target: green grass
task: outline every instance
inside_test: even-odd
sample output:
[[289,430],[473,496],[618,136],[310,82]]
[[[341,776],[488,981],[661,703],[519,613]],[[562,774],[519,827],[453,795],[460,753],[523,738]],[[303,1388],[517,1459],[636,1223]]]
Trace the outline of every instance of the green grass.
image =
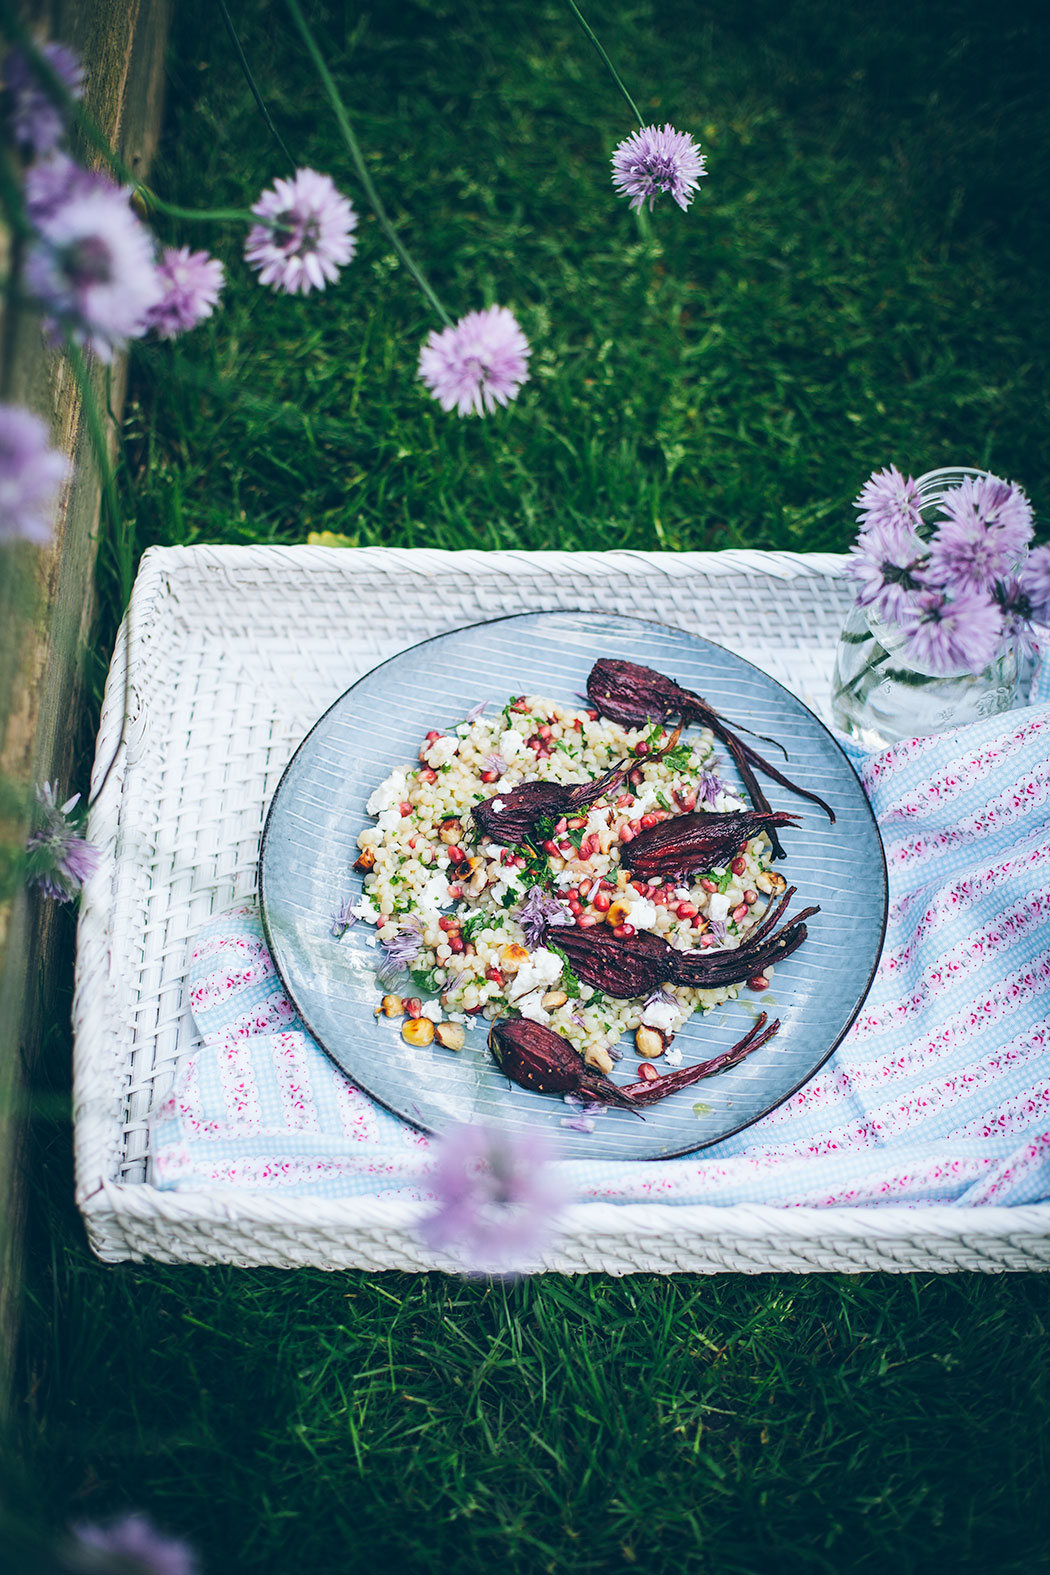
[[[436,322],[364,213],[358,255],[338,287],[303,303],[261,292],[240,262],[239,237],[183,225],[165,233],[217,249],[231,274],[224,310],[184,343],[137,354],[127,421],[125,499],[134,516],[123,568],[149,543],[292,541],[329,529],[360,543],[440,547],[845,548],[852,532],[850,502],[870,468],[892,461],[915,472],[948,462],[986,464],[1025,483],[1045,520],[1049,504],[1046,23],[1027,11],[952,0],[920,6],[747,3],[621,3],[588,11],[645,113],[695,131],[711,173],[689,214],[664,206],[640,224],[611,193],[608,151],[630,128],[624,105],[565,7],[522,0],[431,0],[399,6],[309,8],[385,201],[452,315],[495,300],[513,307],[533,342],[532,380],[511,410],[485,423],[444,417],[414,378],[419,343]],[[509,1288],[424,1276],[97,1265],[87,1250],[69,1202],[68,1126],[52,1113],[68,1087],[68,1032],[57,1024],[42,1063],[19,1436],[6,1471],[8,1510],[36,1531],[136,1505],[199,1545],[209,1572],[339,1575],[350,1570],[644,1572],[1026,1571],[1046,1566],[1048,1280],[1042,1277],[545,1277]],[[154,183],[175,202],[244,206],[282,167],[206,0],[176,6],[168,122]],[[329,171],[361,207],[358,189],[284,9],[241,5],[247,54],[296,160]],[[106,555],[99,660],[109,651],[118,555]]]

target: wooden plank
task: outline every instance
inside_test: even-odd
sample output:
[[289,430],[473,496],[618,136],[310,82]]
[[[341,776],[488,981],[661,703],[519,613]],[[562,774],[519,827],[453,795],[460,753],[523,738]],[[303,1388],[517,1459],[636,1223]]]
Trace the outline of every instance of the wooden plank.
[[[36,318],[23,310],[0,331],[5,363],[0,368],[4,400],[30,406],[50,421],[55,442],[75,460],[75,475],[62,501],[52,546],[43,549],[20,545],[7,549],[0,586],[0,781],[6,785],[0,804],[0,836],[7,847],[20,847],[28,830],[23,806],[37,782],[86,783],[83,728],[83,659],[94,616],[94,571],[98,540],[100,483],[83,420],[80,396],[65,358],[46,347]],[[0,1406],[6,1406],[18,1327],[25,1192],[25,1122],[27,1081],[44,1032],[55,1019],[55,978],[61,959],[62,914],[21,890],[0,892]],[[169,0],[63,0],[58,5],[29,7],[27,12],[42,35],[69,43],[80,55],[87,73],[86,105],[130,167],[144,174],[156,147],[161,119],[164,59],[170,22]],[[120,414],[126,385],[126,363],[119,357],[110,369],[96,368],[92,376],[103,408]]]

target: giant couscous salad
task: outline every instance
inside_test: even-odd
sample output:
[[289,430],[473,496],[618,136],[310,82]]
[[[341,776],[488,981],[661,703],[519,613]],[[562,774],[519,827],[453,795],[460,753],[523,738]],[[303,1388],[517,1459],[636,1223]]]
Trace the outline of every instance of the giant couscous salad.
[[[648,931],[679,951],[736,949],[787,884],[770,866],[770,840],[763,829],[740,846],[728,861],[678,881],[633,878],[620,857],[643,832],[675,816],[742,811],[745,803],[716,774],[712,734],[703,730],[684,742],[660,724],[628,729],[590,709],[576,710],[539,695],[514,696],[493,716],[481,705],[446,733],[431,730],[421,742],[417,764],[396,769],[373,792],[366,807],[377,822],[357,837],[365,892],[341,919],[375,925],[382,958],[376,977],[386,993],[376,1011],[400,1020],[408,1042],[462,1048],[467,1018],[494,1019],[517,1015],[547,1026],[570,1043],[590,1068],[607,1073],[622,1054],[618,1041],[631,1032],[640,1056],[678,1064],[674,1034],[695,1010],[705,1011],[738,995],[738,983],[712,989],[663,986],[637,998],[619,999],[579,979],[556,942],[559,928],[598,929],[620,941]],[[572,814],[540,816],[521,845],[507,846],[487,839],[471,813],[482,802],[500,812],[503,799],[526,781],[574,785],[596,780],[623,763],[627,769],[598,797]],[[745,983],[758,992],[768,988],[770,968]]]

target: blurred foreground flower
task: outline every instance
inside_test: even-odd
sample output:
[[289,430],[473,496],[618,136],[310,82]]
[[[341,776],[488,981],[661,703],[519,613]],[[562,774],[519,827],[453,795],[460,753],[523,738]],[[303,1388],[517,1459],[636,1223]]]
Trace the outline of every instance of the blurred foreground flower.
[[48,428],[40,417],[22,407],[0,404],[0,543],[18,539],[45,545],[51,540],[59,491],[71,474],[72,466],[66,455],[51,447]]
[[308,294],[311,288],[322,290],[337,279],[340,267],[350,261],[357,246],[352,233],[357,227],[357,216],[349,201],[339,192],[328,176],[307,168],[298,170],[292,180],[276,179],[273,188],[265,190],[251,210],[266,222],[251,227],[245,246],[245,259],[259,274],[260,282],[288,294]]
[[37,789],[37,798],[43,813],[44,825],[31,833],[26,844],[29,860],[28,880],[47,897],[60,902],[71,902],[79,893],[84,883],[98,868],[101,856],[96,848],[80,834],[77,821],[70,818],[81,797],[77,793],[60,806],[57,802],[57,784],[46,783]]
[[[45,154],[55,149],[65,130],[65,114],[21,48],[14,47],[3,62],[3,86],[9,96],[9,115],[12,134],[18,144],[32,153]],[[84,74],[78,58],[68,47],[59,42],[41,45],[40,53],[61,80],[73,98],[82,98],[84,89]]]
[[212,314],[224,284],[223,265],[204,251],[191,252],[189,247],[175,248],[167,247],[157,268],[157,276],[165,293],[147,314],[148,326],[162,338],[170,339],[197,326]]
[[421,1220],[419,1230],[428,1247],[454,1255],[469,1273],[511,1275],[533,1264],[551,1238],[564,1201],[549,1167],[549,1145],[539,1133],[516,1134],[485,1126],[462,1126],[448,1131],[436,1146],[436,1163],[429,1182],[438,1201],[437,1211]]
[[79,1524],[73,1528],[74,1549],[78,1553],[89,1549],[94,1553],[113,1556],[88,1563],[80,1559],[74,1566],[78,1569],[97,1569],[100,1575],[107,1571],[121,1572],[125,1575],[190,1575],[198,1575],[199,1566],[195,1553],[187,1543],[161,1534],[145,1515],[132,1513],[103,1525]]
[[507,405],[527,379],[530,347],[513,314],[504,307],[497,306],[470,313],[440,332],[432,331],[420,353],[418,375],[446,412],[455,409],[459,415],[492,413],[498,405]]
[[612,155],[612,179],[620,195],[631,198],[630,207],[639,211],[647,199],[651,212],[658,195],[668,191],[681,209],[687,210],[701,177],[706,173],[705,159],[690,135],[678,131],[668,123],[662,129],[652,125],[641,129],[619,143]]
[[149,313],[164,293],[155,266],[152,238],[129,206],[129,193],[105,178],[79,173],[70,180],[68,200],[36,198],[37,238],[29,250],[26,263],[26,282],[29,292],[51,317],[50,331],[62,330],[109,362],[114,351],[147,331]]

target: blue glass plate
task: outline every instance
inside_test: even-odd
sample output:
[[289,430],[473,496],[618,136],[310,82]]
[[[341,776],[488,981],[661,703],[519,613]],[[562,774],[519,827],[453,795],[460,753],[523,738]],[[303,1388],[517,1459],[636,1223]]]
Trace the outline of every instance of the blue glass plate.
[[[270,947],[288,993],[316,1039],[359,1088],[417,1127],[438,1133],[453,1123],[486,1121],[516,1130],[544,1127],[562,1158],[649,1159],[686,1153],[718,1141],[771,1111],[814,1074],[847,1031],[867,993],[880,953],[888,901],[881,837],[857,777],[830,732],[801,702],[765,673],[714,643],[653,622],[601,613],[546,612],[510,617],[450,632],[405,651],[365,675],[322,716],[296,752],[277,788],[264,830],[260,864],[261,909]],[[776,866],[799,891],[794,906],[821,904],[803,946],[776,968],[769,999],[749,993],[706,1015],[695,1014],[675,1038],[686,1066],[720,1053],[745,1034],[760,1006],[782,1021],[781,1033],[741,1064],[646,1109],[644,1122],[629,1112],[609,1110],[587,1134],[560,1125],[570,1112],[560,1098],[510,1086],[486,1050],[487,1023],[472,1020],[463,1052],[408,1046],[396,1023],[373,1016],[380,994],[373,977],[379,956],[373,927],[360,922],[339,942],[331,936],[331,916],[343,897],[360,895],[363,877],[352,870],[359,831],[375,823],[364,808],[369,795],[394,767],[414,764],[424,732],[452,726],[482,699],[496,712],[512,694],[533,693],[574,705],[599,656],[623,658],[655,668],[702,695],[733,723],[776,738],[789,751],[788,775],[833,805],[836,823],[807,801],[764,780],[772,808],[801,812],[801,825],[782,833],[786,858]],[[617,1082],[637,1079],[637,1057],[627,1036]],[[726,781],[737,780],[723,750],[717,767]]]

